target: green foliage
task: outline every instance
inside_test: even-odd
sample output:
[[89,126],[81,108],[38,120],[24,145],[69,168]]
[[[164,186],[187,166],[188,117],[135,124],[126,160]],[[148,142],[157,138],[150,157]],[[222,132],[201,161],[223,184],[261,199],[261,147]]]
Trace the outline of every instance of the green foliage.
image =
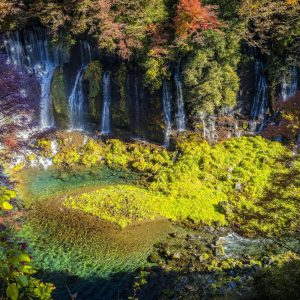
[[90,167],[101,163],[103,158],[103,147],[101,147],[101,145],[97,143],[93,140],[89,140],[82,148],[81,163],[85,166]]
[[[75,197],[70,197],[65,200],[65,205],[74,209],[78,209],[107,221],[115,223],[123,228],[133,222],[145,220],[152,220],[159,217],[166,217],[173,220],[189,219],[195,222],[202,222],[208,224],[219,221],[220,223],[224,223],[224,216],[217,212],[214,206],[217,204],[218,199],[212,195],[207,199],[208,195],[207,191],[203,191],[199,197],[196,192],[201,192],[201,189],[197,190],[188,198],[180,197],[165,196],[161,194],[151,192],[145,189],[126,185],[111,186],[89,193],[85,193]],[[196,185],[192,185],[189,190],[190,192]]]
[[138,300],[138,296],[137,298],[138,293],[141,289],[144,286],[148,283],[147,281],[147,277],[149,274],[149,273],[142,270],[138,275],[138,276],[135,277],[135,281],[133,285],[133,296],[128,297],[128,300]]
[[70,167],[75,164],[80,162],[80,154],[75,150],[77,149],[69,149],[68,151],[62,152],[61,152],[54,157],[53,160],[54,164],[61,165],[63,165],[67,167]]
[[[211,215],[211,219],[216,216],[211,208],[224,201],[224,202],[235,208],[234,213],[227,217],[228,221],[233,222],[238,219],[237,224],[242,225],[241,218],[245,218],[245,225],[247,225],[247,214],[242,216],[241,211],[247,208],[253,207],[255,202],[263,197],[266,191],[270,186],[274,170],[279,170],[283,167],[277,160],[288,154],[284,147],[278,143],[270,142],[260,137],[250,138],[245,137],[237,139],[232,139],[216,145],[212,147],[207,143],[198,143],[191,140],[181,141],[177,147],[179,152],[177,159],[171,168],[165,168],[160,170],[151,186],[153,190],[162,192],[173,197],[183,207],[187,206],[180,199],[191,199],[200,206],[205,206],[206,215]],[[189,210],[192,211],[194,206],[190,204]],[[220,211],[224,212],[224,208]]]
[[70,197],[65,200],[65,205],[74,209],[78,209],[96,216],[104,220],[115,223],[124,228],[129,224],[135,221],[141,221],[145,219],[154,219],[157,215],[156,211],[158,210],[159,198],[143,189],[135,187],[123,185],[117,185],[109,187],[90,193],[85,193],[77,197]]
[[238,16],[238,11],[240,7],[240,6],[243,1],[237,0],[226,1],[220,0],[203,0],[204,4],[209,5],[217,5],[219,8],[219,14],[218,16],[222,19],[231,22],[236,20]]
[[[17,300],[20,299],[36,299],[45,300],[52,299],[51,295],[54,288],[53,284],[44,283],[33,276],[37,271],[31,266],[31,259],[26,250],[27,244],[21,243],[13,238],[13,233],[7,229],[0,232],[0,295],[1,299]],[[16,197],[16,192],[1,185],[0,188],[0,212],[5,211],[12,210],[13,206],[10,204],[10,200]]]
[[166,64],[166,60],[165,58],[160,56],[156,57],[154,57],[150,55],[149,54],[144,64],[145,70],[146,68],[145,77],[145,83],[153,90],[158,90],[162,85],[163,79],[167,77],[168,73]]
[[70,143],[65,140],[59,139],[60,150],[55,156],[53,160],[54,164],[61,167],[82,166],[88,166],[88,167],[100,165],[101,166],[103,162],[112,169],[129,169],[133,171],[141,173],[145,177],[152,177],[160,168],[171,164],[171,156],[164,148],[155,146],[146,146],[142,144],[134,144],[136,143],[127,144],[119,140],[115,139],[108,140],[106,144],[93,140],[89,140],[85,145],[78,143],[77,145],[72,143],[72,137]]
[[299,239],[298,233],[300,224],[299,220],[300,198],[300,160],[299,159],[287,159],[279,165],[273,167],[272,176],[263,196],[263,197],[258,198],[250,205],[245,206],[240,209],[236,222],[241,224],[243,229],[248,233],[253,235],[258,234],[270,236],[272,238],[281,238],[287,236],[294,236]]
[[[31,258],[24,250],[24,245],[10,239],[0,243],[0,280],[2,287],[2,291],[0,290],[2,297],[6,295],[7,299],[13,300],[24,299],[36,299],[45,300],[52,299],[51,294],[55,287],[51,284],[42,282],[33,276],[37,272],[31,265]],[[4,294],[3,286],[6,288],[5,295]]]
[[45,138],[41,139],[40,138],[37,142],[37,147],[39,148],[41,155],[42,155],[49,158],[50,157],[52,156],[51,143],[51,141]]
[[16,197],[16,193],[14,190],[8,189],[8,188],[4,186],[0,186],[0,213],[2,209],[8,211],[13,209],[13,207],[10,202],[10,200],[15,198]]
[[79,163],[81,158],[80,152],[79,152],[84,143],[84,136],[77,132],[76,132],[69,134],[63,132],[59,132],[56,137],[59,145],[60,151],[54,156],[53,161],[54,164],[68,168],[69,168]]
[[238,89],[239,91],[239,79],[236,71],[239,60],[239,39],[236,32],[233,30],[225,33],[212,31],[206,32],[202,47],[196,48],[188,58],[183,70],[184,80],[187,90],[188,102],[194,115],[202,112],[211,114],[223,106],[232,107],[236,104]]
[[[162,148],[154,146],[135,143],[125,143],[116,139],[108,140],[105,144],[91,139],[84,145],[74,145],[64,142],[60,142],[60,150],[54,158],[54,163],[58,166],[68,167],[83,166],[102,168],[106,166],[114,170],[122,170],[136,173],[140,175],[139,183],[145,190],[135,190],[136,194],[128,204],[135,211],[137,202],[143,202],[141,194],[145,193],[148,204],[147,208],[141,208],[136,217],[126,215],[126,211],[130,208],[124,208],[117,214],[122,224],[127,224],[137,219],[146,219],[161,216],[176,220],[191,220],[197,223],[210,224],[214,223],[223,224],[227,222],[234,224],[239,224],[244,231],[250,233],[252,226],[256,231],[264,228],[263,222],[249,219],[251,215],[268,214],[269,211],[279,207],[288,209],[288,202],[284,199],[289,199],[297,195],[298,189],[290,187],[289,192],[282,195],[277,191],[280,200],[271,202],[268,208],[266,200],[263,206],[259,201],[265,198],[271,186],[272,179],[277,176],[281,178],[280,172],[286,172],[283,161],[290,158],[289,152],[279,143],[266,140],[260,137],[243,137],[222,142],[212,146],[202,140],[196,135],[191,134],[179,139],[174,153],[168,152]],[[106,219],[112,218],[113,222],[117,222],[117,218],[111,217],[115,214],[105,210],[101,205],[107,201],[105,190],[100,190],[100,194],[88,196],[88,212],[93,214],[93,208],[97,211],[97,216],[103,209]],[[114,196],[110,200],[121,208],[126,195],[122,195],[122,186],[119,197],[117,190],[113,189]],[[143,213],[149,206],[153,214]],[[102,200],[101,204],[97,210],[97,197]],[[292,210],[295,211],[297,207],[292,203]],[[287,223],[289,214],[284,214]],[[121,215],[126,219],[123,223]],[[275,221],[273,229],[278,225]],[[79,207],[85,209],[84,204]]]

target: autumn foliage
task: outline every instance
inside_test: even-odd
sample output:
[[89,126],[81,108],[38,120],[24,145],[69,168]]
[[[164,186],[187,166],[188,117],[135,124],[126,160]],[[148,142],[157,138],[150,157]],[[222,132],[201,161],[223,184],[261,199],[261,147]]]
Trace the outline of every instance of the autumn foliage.
[[296,139],[298,134],[300,134],[300,91],[295,96],[286,101],[279,101],[275,105],[275,110],[279,112],[279,120],[275,123],[270,124],[264,131],[263,135],[268,138],[274,138],[280,136],[286,140],[292,142]]
[[177,14],[175,20],[175,24],[176,34],[179,39],[185,39],[203,30],[215,29],[219,27],[221,24],[217,16],[215,7],[210,5],[204,6],[200,0],[180,0],[179,4],[177,8]]

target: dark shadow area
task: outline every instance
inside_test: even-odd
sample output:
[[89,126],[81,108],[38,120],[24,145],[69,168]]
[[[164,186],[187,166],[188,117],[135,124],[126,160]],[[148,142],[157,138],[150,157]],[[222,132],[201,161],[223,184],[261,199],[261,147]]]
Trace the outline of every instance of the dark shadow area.
[[[299,284],[300,276],[300,260],[291,260],[280,265],[275,265],[265,268],[244,268],[234,267],[222,272],[196,271],[167,271],[159,267],[153,267],[146,270],[146,284],[142,284],[134,291],[133,287],[135,283],[140,283],[139,271],[132,273],[120,273],[108,279],[95,278],[90,280],[77,277],[64,273],[47,273],[41,278],[45,281],[51,281],[57,286],[53,296],[54,300],[71,299],[71,293],[76,300],[125,300],[133,296],[140,300],[195,299],[242,299],[257,300],[264,299],[277,300],[300,299],[300,288]],[[235,280],[238,276],[240,280]]]
[[67,273],[57,272],[53,273],[46,273],[41,276],[43,281],[52,282],[57,287],[53,294],[53,299],[56,300],[68,299],[72,299],[70,293],[73,295],[76,295],[76,300],[95,300],[102,299],[100,300],[117,299],[128,299],[128,296],[130,296],[131,288],[130,283],[133,281],[134,277],[132,274],[124,273],[120,273],[107,279],[100,278],[90,279],[86,279],[71,275]]

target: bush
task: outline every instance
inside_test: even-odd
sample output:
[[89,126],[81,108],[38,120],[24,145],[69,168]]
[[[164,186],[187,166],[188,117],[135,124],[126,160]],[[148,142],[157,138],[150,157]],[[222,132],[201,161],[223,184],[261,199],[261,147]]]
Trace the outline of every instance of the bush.
[[[31,259],[26,250],[27,245],[13,238],[13,232],[7,229],[0,232],[0,298],[13,300],[24,299],[38,299],[45,300],[52,299],[51,294],[55,287],[51,284],[42,282],[33,276],[37,272],[31,265]],[[0,186],[0,215],[4,211],[12,210],[13,206],[10,202],[16,195],[15,191],[11,190],[4,186]]]

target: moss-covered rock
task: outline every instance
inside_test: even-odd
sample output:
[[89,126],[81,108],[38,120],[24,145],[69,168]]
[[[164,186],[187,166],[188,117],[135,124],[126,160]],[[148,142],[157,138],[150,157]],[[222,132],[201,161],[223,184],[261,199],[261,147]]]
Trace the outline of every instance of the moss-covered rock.
[[114,128],[114,131],[124,131],[124,130],[128,131],[130,122],[129,119],[129,113],[128,108],[129,108],[127,95],[126,91],[127,73],[127,68],[125,63],[123,63],[115,70],[113,70],[112,93],[112,100],[111,110],[112,124]]
[[67,128],[68,122],[68,100],[64,75],[63,68],[57,68],[54,72],[54,73],[51,85],[51,91],[53,106],[55,117],[57,124],[60,128]]
[[146,101],[143,119],[145,123],[145,133],[146,137],[156,142],[163,143],[164,139],[165,123],[163,114],[162,97],[162,91],[160,91],[149,93],[144,100]]
[[102,64],[98,61],[92,61],[88,66],[84,74],[84,78],[85,86],[87,97],[87,115],[88,113],[87,119],[94,123],[98,123],[100,119],[101,110],[102,104],[102,84],[103,68]]

